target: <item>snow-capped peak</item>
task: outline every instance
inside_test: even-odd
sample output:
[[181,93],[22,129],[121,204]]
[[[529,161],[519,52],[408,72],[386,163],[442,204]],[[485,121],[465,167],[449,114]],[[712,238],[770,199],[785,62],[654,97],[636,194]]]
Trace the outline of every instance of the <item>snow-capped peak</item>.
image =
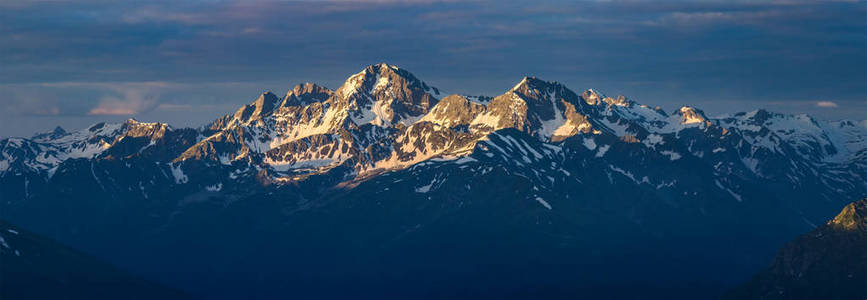
[[150,123],[140,122],[134,119],[129,119],[122,123],[107,123],[103,122],[92,125],[85,129],[67,132],[58,127],[51,133],[37,134],[31,139],[10,139],[0,140],[2,150],[0,154],[0,164],[7,168],[11,165],[16,164],[29,170],[48,171],[47,175],[50,177],[56,167],[68,159],[82,158],[91,159],[97,157],[111,147],[127,138],[148,138],[151,142],[161,138],[171,129],[165,123]]
[[437,102],[438,89],[428,85],[407,71],[396,66],[381,63],[369,66],[360,72],[349,77],[345,83],[338,90],[338,96],[341,106],[346,108],[352,121],[357,125],[370,124],[386,127],[394,123],[411,124],[428,112]]
[[555,82],[550,82],[540,79],[535,76],[525,76],[512,88],[508,91],[513,92],[524,91],[524,92],[536,90],[544,90],[548,89],[551,85],[560,85]]
[[32,136],[31,139],[35,141],[40,141],[56,139],[64,136],[68,134],[62,127],[58,126],[52,130],[38,133]]
[[680,123],[684,125],[693,124],[701,124],[709,122],[707,118],[702,111],[689,106],[683,106],[673,114],[678,115],[682,118],[681,119]]

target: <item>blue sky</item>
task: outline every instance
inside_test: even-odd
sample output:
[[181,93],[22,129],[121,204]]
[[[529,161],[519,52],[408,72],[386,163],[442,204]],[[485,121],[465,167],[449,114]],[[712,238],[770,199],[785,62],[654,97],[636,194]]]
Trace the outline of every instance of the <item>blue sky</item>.
[[451,93],[499,95],[527,75],[562,82],[577,92],[591,87],[610,95],[624,94],[639,102],[672,110],[684,104],[697,106],[712,115],[763,108],[786,113],[807,113],[825,119],[867,119],[867,4],[863,1],[536,1],[144,1],[93,0],[63,1],[3,0],[0,4],[0,136],[24,136],[59,125],[72,130],[99,121],[117,121],[133,116],[144,121],[164,121],[176,126],[197,126],[233,110],[268,89],[280,94],[299,82],[316,82],[334,88],[365,66],[383,61],[401,66],[431,84]]

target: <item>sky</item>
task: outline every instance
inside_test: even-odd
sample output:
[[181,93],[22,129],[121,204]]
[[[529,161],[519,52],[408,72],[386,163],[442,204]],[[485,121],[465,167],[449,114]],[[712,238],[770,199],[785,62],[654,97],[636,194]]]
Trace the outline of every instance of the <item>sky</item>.
[[199,126],[254,100],[261,92],[269,90],[281,95],[297,83],[316,82],[333,89],[368,65],[384,62],[401,66],[429,84],[449,93],[496,96],[503,93],[527,75],[563,83],[578,93],[590,87],[611,96],[622,94],[636,101],[671,111],[685,104],[701,108],[710,116],[761,108],[784,113],[807,113],[821,119],[867,119],[867,1],[545,1],[438,1],[434,0],[322,1],[218,0],[187,1],[59,0],[1,0],[0,5],[0,136],[27,136],[56,127],[78,129],[100,121],[120,121],[134,116],[137,120],[166,122],[176,127]]

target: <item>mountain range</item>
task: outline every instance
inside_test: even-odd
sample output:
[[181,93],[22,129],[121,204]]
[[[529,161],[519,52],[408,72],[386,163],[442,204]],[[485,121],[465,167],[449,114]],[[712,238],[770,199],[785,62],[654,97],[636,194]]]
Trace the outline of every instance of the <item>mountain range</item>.
[[[237,110],[199,128],[174,128],[166,124],[129,120],[121,124],[101,123],[73,132],[58,128],[26,138],[0,139],[0,217],[158,281],[206,298],[268,298],[289,293],[303,298],[430,297],[434,298],[491,297],[569,297],[604,294],[611,298],[714,297],[760,270],[783,243],[827,220],[851,200],[867,197],[867,120],[830,122],[803,115],[785,115],[762,110],[710,117],[698,108],[687,106],[668,112],[622,96],[610,97],[592,89],[577,93],[560,83],[527,76],[500,96],[447,95],[399,67],[383,63],[366,67],[335,90],[311,83],[299,84],[280,97],[268,91]],[[326,288],[339,283],[343,289]]]

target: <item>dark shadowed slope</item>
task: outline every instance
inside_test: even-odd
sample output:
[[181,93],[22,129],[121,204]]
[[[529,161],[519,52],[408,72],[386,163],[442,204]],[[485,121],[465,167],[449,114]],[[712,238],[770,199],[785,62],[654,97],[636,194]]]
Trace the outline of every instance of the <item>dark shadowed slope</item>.
[[190,299],[186,294],[132,276],[108,264],[77,251],[66,247],[54,241],[22,230],[4,221],[0,221],[0,299]]
[[785,246],[778,254],[769,268],[763,271],[750,281],[727,294],[727,299],[867,299],[867,198],[845,206],[841,213],[824,225],[812,232],[799,237]]

